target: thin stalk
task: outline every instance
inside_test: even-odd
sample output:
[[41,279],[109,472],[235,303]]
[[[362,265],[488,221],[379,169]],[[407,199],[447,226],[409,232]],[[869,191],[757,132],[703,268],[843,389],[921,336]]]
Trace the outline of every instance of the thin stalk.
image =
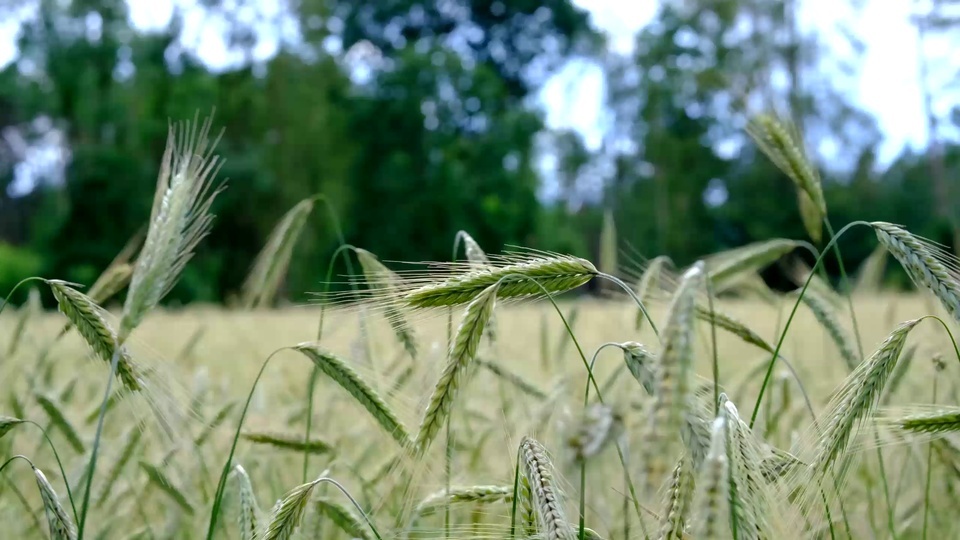
[[[778,341],[777,345],[769,363],[751,416],[750,427],[752,429],[755,423],[764,394],[772,374],[776,361],[779,356],[779,352],[783,345],[790,326],[805,293],[812,279],[814,274],[821,264],[826,252],[826,248],[818,257],[793,307]],[[844,227],[835,235],[831,239],[827,246],[827,250],[835,243],[840,236],[853,227],[859,225],[865,225],[869,226],[869,223],[864,221],[856,221],[848,224]]]
[[585,540],[585,502],[586,480],[586,459],[581,461],[580,474],[579,517],[578,540]]
[[82,502],[80,518],[78,526],[78,540],[82,540],[84,535],[84,530],[89,504],[90,493],[93,482],[98,455],[99,447],[101,440],[103,427],[109,398],[111,394],[113,380],[118,366],[121,349],[121,344],[117,343],[113,354],[105,392],[102,400],[89,463],[87,471],[87,475]]
[[211,511],[206,540],[212,540],[217,518],[219,513],[226,481],[230,473],[232,462],[246,415],[257,385],[270,361],[277,353],[290,348],[291,347],[284,347],[276,350],[268,356],[262,365],[254,381],[243,408],[228,456],[221,474]]
[[599,273],[597,277],[609,280],[617,285],[626,292],[633,300],[649,323],[655,335],[659,338],[659,332],[653,320],[647,311],[645,306],[630,287],[617,277],[603,273]]
[[[34,527],[41,532],[43,526],[36,514],[32,511],[31,506],[17,486],[8,478],[4,476],[4,479],[10,486],[28,514],[31,515],[34,522]],[[4,462],[0,467],[0,472],[2,472],[5,467],[17,459],[22,459],[28,462],[32,468],[36,468],[30,459],[22,455],[15,455]]]
[[[923,540],[927,540],[930,495],[932,474],[932,458],[933,442],[928,442],[927,463],[927,468],[925,481],[923,518],[922,535]],[[936,405],[938,386],[937,388],[938,377],[934,376],[933,380],[932,403]]]
[[[598,401],[602,404],[603,400],[601,392],[590,365],[587,361],[584,352],[566,318],[551,294],[536,280],[523,275],[515,274],[510,274],[502,279],[511,278],[529,280],[537,285],[554,308],[563,323],[564,327],[574,344],[587,372],[589,382],[595,389]],[[639,518],[645,537],[647,536],[640,505],[632,479],[627,474],[629,492],[636,512]],[[616,447],[621,466],[626,470],[626,461],[619,443]],[[623,282],[613,276],[599,275],[613,280],[626,290],[635,298],[636,297]],[[649,322],[653,325],[652,320],[647,316]],[[638,305],[643,306],[637,299]]]
[[9,299],[16,291],[20,286],[30,281],[37,280],[47,282],[44,278],[34,276],[26,278],[17,283],[11,290],[0,306],[0,312],[1,314],[5,306],[9,303]]
[[[719,370],[719,362],[717,342],[716,323],[715,318],[713,315],[710,319],[711,331],[712,357],[712,364],[714,384],[714,397],[713,401],[714,407],[714,418],[719,414],[719,383],[720,379]],[[711,314],[714,314],[713,290],[711,283],[712,279],[706,278],[705,282],[709,309]]]
[[520,474],[519,470],[520,452],[518,447],[516,458],[515,472],[511,510],[510,537],[511,539],[515,537],[516,518],[517,508],[519,497],[519,480]]
[[[451,483],[452,440],[450,427],[455,413],[455,403],[451,405],[450,414],[445,423],[445,441],[444,464],[444,473],[446,493],[450,493]],[[452,307],[447,307],[447,323],[446,327],[447,333],[446,346],[446,350],[450,350],[451,344],[453,339],[452,332]],[[444,532],[445,538],[449,538],[450,532],[450,506],[449,502],[445,502],[444,507]],[[457,258],[457,254],[461,237],[457,233],[454,240],[451,261],[455,262]]]
[[[304,437],[305,444],[310,439],[312,424],[315,384],[320,375],[320,369],[315,364],[311,370],[311,374],[308,380],[306,422]],[[324,290],[325,296],[329,291],[330,284],[336,259],[339,254],[348,266],[348,272],[352,275],[352,264],[349,257],[345,254],[345,250],[356,249],[351,245],[341,242],[340,246],[336,249],[328,264],[326,279],[324,283]],[[326,307],[324,303],[321,308],[317,334],[317,344],[321,341],[323,332],[325,311]],[[304,451],[304,455],[302,471],[302,483],[307,483],[307,473],[309,466],[310,455],[309,451]],[[335,228],[339,231],[339,224],[335,222]],[[351,282],[352,287],[356,290],[356,285]],[[333,213],[332,208],[327,208]]]
[[[864,350],[852,298],[850,287],[850,281],[847,275],[838,243],[833,241],[836,235],[828,218],[824,215],[824,223],[831,240],[834,255],[837,260],[843,286],[845,290],[843,295],[846,298],[860,358],[864,358]],[[892,538],[896,539],[896,533],[894,525],[893,507],[891,502],[889,486],[885,465],[879,443],[878,435],[874,431],[874,438],[877,445],[876,451],[887,512],[888,526]]]
[[[584,540],[585,530],[585,512],[586,470],[587,460],[584,459],[580,461],[580,489],[579,512],[579,540]],[[619,343],[612,342],[608,342],[601,345],[595,352],[589,365],[589,371],[592,372],[599,354],[603,349],[609,346],[623,349]],[[590,384],[586,384],[584,395],[584,410],[588,408]]]
[[[450,414],[445,423],[445,441],[444,464],[444,472],[446,493],[450,493],[451,481],[452,441],[450,427],[455,408],[452,404]],[[450,526],[450,506],[448,502],[444,504],[444,530],[445,538],[449,538]],[[452,339],[452,309],[447,307],[447,350],[449,350]]]
[[67,476],[58,453],[55,447],[44,428],[37,423],[31,420],[24,420],[24,424],[31,424],[40,429],[43,436],[52,450],[60,471],[66,491],[74,516],[74,520],[77,521],[78,515],[74,500]]

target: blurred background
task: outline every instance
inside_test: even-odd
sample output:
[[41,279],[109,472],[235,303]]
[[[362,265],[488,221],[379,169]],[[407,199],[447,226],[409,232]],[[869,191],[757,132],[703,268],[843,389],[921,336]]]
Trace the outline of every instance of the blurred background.
[[[469,231],[489,253],[513,244],[576,254],[596,260],[605,213],[615,218],[619,243],[636,261],[666,253],[680,266],[711,252],[773,237],[808,238],[797,210],[796,188],[753,145],[744,128],[750,115],[772,108],[792,116],[822,174],[832,222],[838,226],[856,219],[892,221],[953,248],[960,239],[960,175],[960,48],[960,3],[956,0],[784,0],[378,0],[0,0],[0,294],[28,275],[39,275],[90,284],[148,219],[169,122],[216,110],[215,127],[226,129],[219,147],[229,188],[215,202],[216,224],[169,300],[221,302],[236,294],[257,252],[279,218],[299,200],[322,192],[339,214],[346,240],[387,260],[448,260],[456,230]],[[296,248],[283,295],[299,303],[319,288],[338,240],[328,215],[317,211]],[[844,236],[843,254],[855,268],[876,246],[865,229]]]

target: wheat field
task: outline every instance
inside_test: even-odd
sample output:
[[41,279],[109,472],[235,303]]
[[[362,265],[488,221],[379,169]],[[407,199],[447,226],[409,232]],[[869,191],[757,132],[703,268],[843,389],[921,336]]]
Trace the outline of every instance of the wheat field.
[[[172,442],[147,427],[102,506],[95,507],[91,520],[98,537],[200,538],[205,530],[212,495],[237,422],[237,412],[265,358],[276,349],[316,338],[320,310],[311,305],[271,311],[233,312],[213,307],[157,312],[145,323],[132,347],[138,356],[154,358],[180,384],[194,415]],[[461,393],[453,416],[455,449],[450,482],[453,486],[512,485],[517,448],[523,435],[533,436],[553,453],[558,479],[567,495],[568,515],[576,516],[577,473],[568,443],[581,411],[585,369],[553,307],[543,300],[498,309],[496,342],[483,344],[478,356],[521,378],[548,398],[527,395],[512,382],[487,370],[477,372]],[[416,473],[406,493],[396,483],[407,469],[382,469],[398,450],[349,394],[330,380],[317,381],[312,435],[326,441],[333,450],[310,456],[308,480],[324,470],[347,487],[380,526],[391,527],[392,509],[415,503],[445,488],[441,448],[422,466],[406,465]],[[402,371],[409,365],[384,319],[352,310],[326,313],[326,345],[356,363],[356,368],[378,388],[408,426],[414,426],[446,357],[446,317],[433,315],[415,323],[423,352],[407,378]],[[64,324],[61,314],[46,313],[32,317],[14,354],[2,363],[4,409],[12,412],[16,400],[23,416],[46,426],[73,482],[82,472],[87,453],[75,451],[26,386],[38,354]],[[279,354],[255,393],[243,431],[303,435],[305,399],[312,364],[294,351]],[[50,352],[55,366],[41,387],[56,398],[87,447],[104,380],[79,336],[68,335]],[[810,312],[800,312],[782,352],[794,367],[819,414],[846,373],[836,346]],[[560,302],[584,351],[594,351],[605,342],[656,340],[650,330],[634,330],[636,307],[624,301],[579,300]],[[303,453],[241,439],[235,459],[249,473],[259,508],[266,509],[302,480]],[[624,538],[624,491],[617,454],[608,447],[590,463],[586,522],[605,538]],[[717,337],[721,382],[747,413],[760,383],[755,367],[769,361],[769,354],[723,331]],[[887,294],[854,298],[865,348],[873,351],[896,322],[921,316],[932,307],[922,296]],[[891,403],[929,402],[934,377],[942,378],[941,395],[954,392],[952,362],[944,375],[935,374],[931,358],[950,343],[933,324],[912,336],[916,359]],[[788,447],[811,420],[785,368],[776,370],[773,408],[762,408],[758,424],[769,441]],[[30,486],[30,471],[11,467],[5,474],[1,510],[11,538],[43,538],[47,531],[44,521],[39,494],[22,487],[24,503],[11,493],[15,486]],[[892,448],[888,483],[897,486],[895,505],[899,538],[917,535],[924,462],[918,454],[913,461]],[[458,505],[452,518],[451,538],[507,538],[511,506],[501,503]],[[601,382],[617,376],[611,401],[622,410],[626,426],[643,425],[639,386],[622,368],[622,353],[615,349],[601,354],[594,373]],[[717,306],[770,340],[791,306],[778,309],[755,298],[720,300]],[[858,499],[850,499],[847,508],[856,538],[886,536],[884,498],[860,485]],[[2,439],[4,455],[28,454],[47,476],[60,482],[57,465],[35,430],[23,429]],[[108,417],[102,474],[114,469],[138,414],[118,408]],[[138,463],[161,464],[176,443],[194,442],[227,403],[235,407],[202,445],[192,445],[162,467],[178,498],[156,484]],[[298,538],[349,538],[316,510],[308,510]],[[238,538],[236,486],[230,483],[226,516],[218,537]],[[703,323],[697,331],[698,373],[709,374],[710,329]],[[444,537],[443,515],[424,517],[417,537]],[[5,348],[11,343],[19,314],[8,310],[0,319]],[[949,537],[954,525],[949,513],[933,512],[936,537]],[[937,476],[932,489],[946,498],[956,477]],[[628,537],[644,537],[634,516],[629,516]],[[864,475],[878,474],[867,453],[861,465]],[[662,318],[666,305],[655,301],[651,315]]]
[[[826,241],[821,250],[804,240],[770,239],[712,255],[679,269],[666,257],[619,262],[615,223],[607,214],[597,264],[583,258],[528,249],[490,255],[464,230],[452,239],[455,262],[420,264],[405,272],[341,238],[336,255],[346,261],[350,275],[319,278],[316,302],[271,310],[307,215],[326,201],[322,194],[304,200],[282,217],[252,267],[235,306],[166,310],[161,304],[211,227],[219,161],[208,138],[211,123],[172,125],[147,234],[124,250],[89,288],[44,276],[22,281],[30,300],[17,308],[3,303],[0,313],[0,512],[4,538],[337,539],[646,539],[955,538],[960,470],[960,411],[956,380],[960,351],[952,336],[960,317],[960,260],[942,248],[889,222],[853,222],[834,233],[817,175],[786,127],[771,117],[760,117],[749,131],[796,185],[809,237]],[[838,239],[853,226],[874,231],[878,247],[863,265],[831,283],[819,269]],[[882,287],[886,264],[897,263],[917,287],[912,293],[892,293]],[[778,264],[797,288],[774,292],[758,273]],[[51,290],[58,311],[42,311],[38,294]],[[795,254],[810,251],[817,262],[808,268]],[[580,294],[593,281],[603,294]],[[325,293],[333,281],[348,285]]]

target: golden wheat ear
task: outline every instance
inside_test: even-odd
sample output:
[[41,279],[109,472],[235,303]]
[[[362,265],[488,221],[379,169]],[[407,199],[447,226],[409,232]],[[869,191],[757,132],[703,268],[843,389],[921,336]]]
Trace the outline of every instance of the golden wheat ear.
[[209,233],[214,216],[209,212],[214,199],[222,190],[222,186],[213,187],[212,182],[222,164],[222,160],[212,152],[220,136],[211,143],[208,139],[213,117],[208,117],[198,129],[196,116],[192,122],[179,123],[169,127],[167,146],[163,158],[146,239],[134,269],[119,328],[118,337],[121,344],[176,283],[186,264],[192,257],[197,244]]

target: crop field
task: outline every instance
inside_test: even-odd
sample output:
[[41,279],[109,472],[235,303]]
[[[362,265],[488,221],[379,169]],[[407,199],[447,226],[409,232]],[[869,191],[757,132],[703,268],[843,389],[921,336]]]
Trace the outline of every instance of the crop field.
[[[268,310],[313,198],[290,210],[253,266],[242,307],[157,307],[211,224],[209,179],[217,170],[200,136],[188,144],[171,144],[148,233],[136,259],[124,253],[89,289],[49,278],[28,280],[22,287],[52,290],[60,312],[40,310],[37,298],[0,311],[0,516],[4,538],[238,538],[242,539],[609,538],[956,538],[960,461],[960,416],[956,382],[960,355],[952,338],[960,305],[956,258],[899,227],[881,222],[857,224],[877,233],[877,251],[837,287],[803,264],[789,264],[798,289],[784,293],[768,289],[757,273],[810,244],[777,238],[709,256],[683,269],[660,257],[637,264],[616,264],[614,226],[607,226],[598,263],[566,255],[525,250],[505,255],[488,254],[465,232],[450,240],[466,255],[460,261],[408,272],[359,248],[343,247],[355,271],[344,292],[319,296],[316,304]],[[795,148],[774,136],[767,152],[792,173],[815,214],[825,204]],[[883,265],[901,264],[919,291],[901,294],[882,290]],[[599,298],[576,294],[590,281],[604,288]]]

